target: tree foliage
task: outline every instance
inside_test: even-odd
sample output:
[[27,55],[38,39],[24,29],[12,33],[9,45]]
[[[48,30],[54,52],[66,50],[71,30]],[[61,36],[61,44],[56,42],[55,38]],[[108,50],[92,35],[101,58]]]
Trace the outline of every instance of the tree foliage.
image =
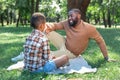
[[91,2],[88,8],[87,13],[87,19],[89,23],[90,21],[93,22],[93,20],[95,24],[104,24],[106,28],[107,27],[112,27],[110,26],[115,25],[119,24],[120,20],[119,18],[120,16],[119,12],[120,13],[119,7],[120,9],[120,1],[118,0],[91,0]]
[[[106,28],[107,27],[111,27],[112,25],[116,25],[120,23],[120,18],[119,20],[120,14],[120,9],[119,11],[120,5],[120,0],[4,0],[0,0],[0,22],[3,27],[5,25],[16,24],[16,26],[17,26],[22,24],[23,26],[29,24],[29,22],[31,15],[35,12],[40,12],[46,15],[47,21],[53,22],[57,22],[67,18],[67,11],[72,8],[77,8],[81,9],[84,15],[81,17],[86,16],[86,21],[90,23],[99,24],[104,24]],[[90,1],[90,2],[89,6],[87,5],[85,8],[86,2],[86,1]],[[68,1],[72,1],[72,3],[70,3],[70,6]],[[82,4],[78,4],[78,2],[80,2],[82,1]],[[75,3],[77,4],[72,4]],[[85,19],[84,17],[83,19]]]

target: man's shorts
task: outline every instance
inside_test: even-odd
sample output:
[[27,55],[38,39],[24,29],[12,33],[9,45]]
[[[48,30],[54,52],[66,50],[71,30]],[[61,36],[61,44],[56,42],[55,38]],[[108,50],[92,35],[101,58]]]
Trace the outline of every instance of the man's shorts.
[[48,60],[50,61],[46,62],[46,64],[42,67],[37,70],[32,72],[33,73],[37,73],[46,72],[50,72],[56,69],[57,69],[55,62],[52,60]]

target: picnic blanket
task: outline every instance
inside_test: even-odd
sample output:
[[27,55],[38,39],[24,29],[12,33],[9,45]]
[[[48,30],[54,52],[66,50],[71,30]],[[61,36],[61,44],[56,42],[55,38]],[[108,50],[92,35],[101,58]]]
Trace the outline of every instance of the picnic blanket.
[[[97,70],[97,68],[92,68],[82,56],[78,56],[80,57],[77,57],[73,59],[69,59],[69,64],[59,68],[51,72],[48,72],[48,74],[58,74],[62,73],[66,74],[75,73],[81,73],[81,74],[85,73],[96,72]],[[21,69],[22,69],[24,65],[23,61],[21,61],[17,62],[17,63],[12,65],[7,68],[7,70]]]

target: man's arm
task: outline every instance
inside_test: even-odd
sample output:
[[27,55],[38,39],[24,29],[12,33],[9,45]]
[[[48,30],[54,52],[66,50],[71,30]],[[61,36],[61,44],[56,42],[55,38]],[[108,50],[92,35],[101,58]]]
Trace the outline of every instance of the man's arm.
[[46,23],[47,29],[46,28],[46,33],[48,33],[52,31],[59,30],[60,30],[64,29],[64,25],[63,27],[64,22],[60,22],[58,23]]
[[88,30],[90,35],[90,38],[93,38],[95,40],[99,47],[100,48],[105,60],[109,62],[115,62],[116,60],[115,59],[111,59],[109,58],[106,46],[105,42],[103,38],[100,34],[96,29],[95,27],[91,26],[90,25],[91,29]]
[[100,34],[96,29],[96,28],[93,27],[90,32],[91,36],[91,38],[93,38],[95,40],[99,47],[104,57],[104,59],[108,61],[108,59],[109,59],[107,50],[105,42],[103,38]]
[[97,40],[96,38],[96,41],[97,43],[100,48],[105,60],[108,60],[109,56],[108,58],[108,54],[105,42],[102,37],[102,36],[99,37],[102,39]]

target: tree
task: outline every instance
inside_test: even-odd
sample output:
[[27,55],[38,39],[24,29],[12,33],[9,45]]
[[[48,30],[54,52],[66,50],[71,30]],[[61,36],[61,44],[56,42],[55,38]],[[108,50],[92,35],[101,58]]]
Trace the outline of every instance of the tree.
[[22,26],[29,24],[29,22],[31,15],[35,12],[39,12],[43,13],[46,17],[46,20],[52,22],[58,22],[67,18],[68,9],[69,10],[73,8],[77,8],[80,9],[83,14],[82,15],[82,19],[91,23],[100,24],[104,24],[105,27],[111,27],[113,25],[115,26],[120,23],[120,18],[119,20],[120,14],[120,9],[119,11],[120,5],[120,0],[6,0],[0,0],[0,22],[2,26],[7,25],[14,23],[16,23],[16,27],[17,26],[20,24],[24,25]]
[[[98,23],[100,24],[104,24],[105,27],[112,27],[112,25],[116,26],[116,23],[117,25],[120,21],[119,16],[120,18],[120,13],[119,15],[120,11],[119,9],[120,7],[120,1],[118,0],[91,0],[91,2],[88,8],[87,13],[87,20],[93,22],[93,20],[96,21],[100,22]],[[99,24],[97,23],[95,22],[95,24]]]
[[68,11],[69,10],[73,8],[77,8],[81,10],[82,14],[82,18],[85,22],[86,17],[86,13],[88,6],[90,2],[90,0],[67,0],[68,4],[67,9],[68,7]]
[[36,5],[35,12],[38,12],[39,10],[39,2],[42,0],[36,0]]

